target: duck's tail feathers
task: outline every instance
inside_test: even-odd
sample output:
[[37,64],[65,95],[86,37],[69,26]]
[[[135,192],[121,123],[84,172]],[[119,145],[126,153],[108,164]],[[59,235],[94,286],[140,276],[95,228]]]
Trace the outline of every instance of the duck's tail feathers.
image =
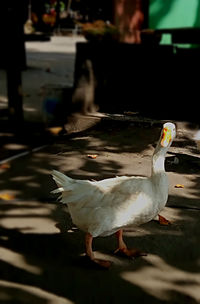
[[63,195],[62,195],[64,191],[68,192],[73,190],[72,183],[73,185],[73,179],[56,170],[53,170],[51,175],[52,175],[53,178],[58,187],[58,188],[50,192],[53,194],[61,194],[59,198],[57,199],[62,200]]
[[58,187],[64,187],[64,185],[68,185],[67,184],[72,182],[73,180],[73,179],[56,170],[53,170],[52,172],[52,176]]
[[59,200],[63,203],[73,203],[77,202],[81,200],[89,193],[90,193],[93,188],[91,188],[91,183],[90,181],[73,179],[67,176],[62,173],[55,170],[52,171],[52,176],[58,187],[58,188],[52,191],[51,192],[51,193],[56,194],[60,194]]

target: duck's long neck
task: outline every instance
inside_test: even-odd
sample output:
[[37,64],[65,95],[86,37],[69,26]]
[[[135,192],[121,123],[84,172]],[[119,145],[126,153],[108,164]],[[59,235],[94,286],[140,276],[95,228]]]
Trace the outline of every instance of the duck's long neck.
[[163,148],[158,144],[153,155],[152,160],[152,176],[162,173],[165,173],[165,158],[167,150],[166,148]]

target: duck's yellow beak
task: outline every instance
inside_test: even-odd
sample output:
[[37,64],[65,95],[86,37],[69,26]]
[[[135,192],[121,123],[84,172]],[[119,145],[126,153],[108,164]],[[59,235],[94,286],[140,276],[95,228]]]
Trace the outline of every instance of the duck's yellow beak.
[[164,127],[163,132],[161,139],[161,146],[163,147],[167,147],[170,143],[172,140],[172,133],[170,128],[165,128]]

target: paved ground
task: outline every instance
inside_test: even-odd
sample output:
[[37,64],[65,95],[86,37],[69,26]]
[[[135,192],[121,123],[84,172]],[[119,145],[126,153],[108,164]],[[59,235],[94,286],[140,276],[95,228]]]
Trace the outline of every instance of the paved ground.
[[[172,222],[171,226],[161,227],[155,221],[137,228],[130,227],[125,231],[126,240],[129,246],[134,246],[148,252],[148,256],[134,261],[116,257],[112,254],[116,245],[114,236],[96,239],[94,245],[95,253],[98,257],[110,259],[114,263],[109,271],[102,271],[89,267],[83,257],[84,252],[83,233],[73,227],[66,208],[55,201],[50,192],[55,186],[50,177],[51,169],[58,169],[73,177],[80,178],[98,179],[117,175],[128,174],[150,175],[150,157],[153,151],[153,146],[158,138],[159,128],[145,128],[117,122],[113,123],[105,122],[93,130],[85,132],[70,139],[64,137],[52,145],[39,151],[10,162],[8,167],[1,170],[1,194],[7,194],[7,200],[2,200],[0,206],[1,225],[0,248],[1,267],[0,296],[1,303],[122,303],[122,301],[150,303],[196,303],[200,300],[199,219],[199,206],[200,158],[194,142],[187,138],[188,134],[183,134],[181,130],[167,158],[167,167],[170,184],[170,194],[168,204],[162,214]],[[86,156],[91,153],[99,154],[94,161]],[[184,189],[175,188],[176,184],[184,184]],[[175,156],[179,159],[179,164],[172,164]]]
[[[51,41],[43,42],[26,42],[27,60],[27,69],[22,72],[23,92],[24,115],[26,120],[39,122],[44,121],[43,104],[45,93],[44,88],[47,86],[52,85],[56,87],[73,86],[73,78],[75,58],[76,44],[77,41],[84,41],[84,38],[80,37],[55,37],[51,37]],[[1,81],[0,88],[0,109],[7,107],[6,88],[6,76],[4,71],[0,70]]]
[[[116,245],[115,237],[97,238],[94,243],[94,249],[97,257],[109,259],[114,263],[109,271],[104,271],[92,268],[84,258],[84,235],[72,224],[66,207],[60,205],[50,193],[55,186],[50,176],[51,169],[57,169],[74,178],[97,179],[119,175],[150,175],[151,156],[159,135],[161,123],[139,123],[101,120],[93,129],[69,136],[58,137],[48,146],[13,160],[0,163],[0,218],[0,303],[24,303],[60,304],[73,303],[174,303],[200,303],[200,249],[199,245],[200,183],[200,155],[192,138],[193,131],[187,123],[178,123],[178,134],[167,156],[166,167],[170,183],[168,203],[162,214],[171,221],[172,225],[166,227],[160,226],[155,221],[136,228],[130,227],[125,230],[125,238],[129,247],[136,247],[148,252],[148,256],[134,260],[128,260],[113,255]],[[93,153],[98,155],[96,159],[90,159],[86,156]],[[176,184],[184,185],[184,188],[175,188]]]

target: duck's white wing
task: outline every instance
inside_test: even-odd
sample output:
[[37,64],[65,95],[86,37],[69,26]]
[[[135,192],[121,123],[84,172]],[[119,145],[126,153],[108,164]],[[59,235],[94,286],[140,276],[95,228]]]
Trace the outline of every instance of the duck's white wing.
[[144,178],[136,177],[126,177],[126,176],[111,178],[93,182],[88,180],[79,180],[73,179],[55,170],[52,172],[52,176],[58,187],[56,190],[52,191],[52,193],[59,193],[61,202],[65,204],[73,203],[84,203],[85,206],[90,207],[101,207],[104,205],[110,205],[117,204],[120,199],[121,202],[125,201],[131,195],[137,194],[140,190],[140,185]]
[[[52,175],[59,188],[52,192],[61,194],[61,202],[68,204],[69,210],[73,221],[78,227],[84,231],[90,232],[94,236],[103,235],[107,235],[116,230],[130,221],[132,217],[131,213],[138,213],[140,208],[145,209],[144,204],[139,202],[137,198],[141,195],[142,190],[144,189],[148,179],[136,177],[126,177],[126,176],[107,179],[99,181],[93,182],[86,180],[74,180],[57,171],[53,171]],[[141,205],[139,209],[138,204]]]

